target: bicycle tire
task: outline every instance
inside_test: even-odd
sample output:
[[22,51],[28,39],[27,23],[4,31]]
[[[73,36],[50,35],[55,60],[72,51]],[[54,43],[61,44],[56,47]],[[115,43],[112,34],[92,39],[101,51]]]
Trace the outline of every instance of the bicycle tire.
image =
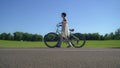
[[[80,39],[73,35],[70,37],[71,45],[72,43],[73,47],[77,48],[81,48],[85,45],[86,41],[85,38],[82,38]],[[76,38],[77,38],[77,39],[76,40]]]
[[[47,34],[44,36],[44,42],[46,46],[50,48],[54,48],[57,47],[57,46],[60,42],[59,43],[60,39],[60,38],[58,34],[52,32]],[[51,37],[50,38],[50,36],[51,36]]]

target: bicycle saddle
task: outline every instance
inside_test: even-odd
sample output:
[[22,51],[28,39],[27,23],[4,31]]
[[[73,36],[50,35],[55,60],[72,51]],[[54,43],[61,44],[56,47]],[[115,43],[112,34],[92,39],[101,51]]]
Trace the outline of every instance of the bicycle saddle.
[[68,29],[72,32],[75,30],[73,29]]

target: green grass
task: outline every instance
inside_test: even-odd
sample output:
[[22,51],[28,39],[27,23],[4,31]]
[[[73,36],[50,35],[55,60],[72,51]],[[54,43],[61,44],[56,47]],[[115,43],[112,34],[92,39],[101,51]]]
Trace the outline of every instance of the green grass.
[[46,47],[44,43],[45,42],[29,42],[15,41],[10,41],[0,40],[0,48],[7,48],[5,47],[10,48],[40,48],[43,47],[41,48]]
[[93,40],[91,41],[86,41],[86,46],[85,44],[84,48],[120,48],[120,40],[107,40],[99,41],[95,40],[97,41]]
[[[45,42],[29,42],[15,41],[10,41],[0,40],[0,48],[45,48],[46,47],[44,43]],[[120,48],[120,40],[106,40],[102,41],[92,40],[87,40],[85,46],[82,48]],[[68,47],[67,46],[67,44],[66,43],[62,43],[61,47],[62,46],[64,48]]]

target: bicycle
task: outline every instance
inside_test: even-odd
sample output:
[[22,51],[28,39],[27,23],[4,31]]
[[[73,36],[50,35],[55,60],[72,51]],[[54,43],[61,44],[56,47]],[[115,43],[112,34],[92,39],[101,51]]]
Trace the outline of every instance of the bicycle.
[[46,46],[50,48],[54,48],[58,46],[59,45],[61,45],[63,41],[66,42],[69,40],[71,42],[72,46],[76,48],[80,48],[84,46],[86,42],[86,41],[84,37],[80,38],[79,38],[72,33],[73,31],[74,33],[74,29],[69,29],[70,33],[70,35],[67,39],[63,38],[62,41],[60,37],[61,37],[61,29],[60,31],[61,27],[60,29],[61,25],[62,27],[61,23],[59,23],[55,26],[57,26],[56,32],[51,32],[45,35],[44,38],[44,42]]

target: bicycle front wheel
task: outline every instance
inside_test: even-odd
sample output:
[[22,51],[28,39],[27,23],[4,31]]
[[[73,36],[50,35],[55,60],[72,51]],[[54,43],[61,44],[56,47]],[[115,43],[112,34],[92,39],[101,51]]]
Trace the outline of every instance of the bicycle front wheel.
[[49,33],[45,35],[44,38],[44,43],[45,43],[47,47],[52,48],[56,47],[59,43],[60,37],[55,33]]
[[80,38],[80,39],[73,35],[73,36],[70,37],[71,42],[73,46],[73,47],[78,48],[80,48],[84,46],[86,42],[87,41],[83,38]]

